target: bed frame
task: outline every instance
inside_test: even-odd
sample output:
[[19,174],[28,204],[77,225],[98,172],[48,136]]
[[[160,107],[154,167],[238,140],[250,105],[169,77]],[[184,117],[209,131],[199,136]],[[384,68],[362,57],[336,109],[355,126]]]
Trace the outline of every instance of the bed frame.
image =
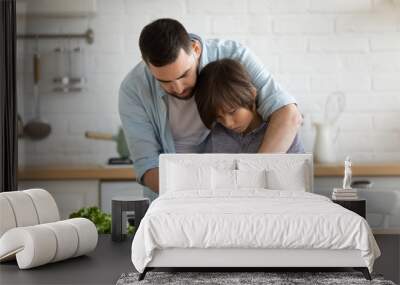
[[362,272],[367,281],[372,279],[359,250],[338,250],[316,249],[239,249],[235,248],[219,249],[214,249],[170,248],[172,249],[156,250],[154,253],[153,259],[139,276],[139,280],[143,280],[147,272],[159,268],[177,268],[194,269],[198,270],[199,268],[209,270],[225,268],[223,270],[234,271],[261,271],[284,268],[284,271],[289,271],[297,268],[314,270],[325,271],[322,269],[351,268]]
[[[303,249],[276,249],[222,248],[196,249],[198,248],[168,248],[170,249],[155,250],[153,259],[139,276],[139,280],[143,280],[147,272],[156,269],[170,269],[174,268],[195,271],[199,269],[206,269],[206,271],[214,271],[222,268],[229,271],[262,271],[274,269],[283,269],[287,271],[298,269],[303,269],[311,271],[326,269],[329,270],[341,268],[353,268],[354,270],[361,271],[367,280],[371,280],[371,276],[359,250]],[[206,160],[211,162],[216,160],[216,155],[220,159],[254,158],[256,154],[221,154],[217,155],[213,154],[176,154],[172,155],[160,155],[160,196],[166,191],[163,186],[168,178],[166,169],[169,161],[185,158],[191,161],[202,160]],[[262,157],[267,156],[273,160],[276,159],[282,160],[291,159],[304,160],[307,166],[305,176],[309,179],[305,179],[306,183],[305,187],[306,191],[313,192],[313,160],[311,154],[295,154],[291,155],[281,154],[269,154]]]

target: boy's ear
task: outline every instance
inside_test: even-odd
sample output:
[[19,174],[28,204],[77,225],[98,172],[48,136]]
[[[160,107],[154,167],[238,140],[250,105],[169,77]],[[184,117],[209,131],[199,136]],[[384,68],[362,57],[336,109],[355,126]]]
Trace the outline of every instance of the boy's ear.
[[257,95],[257,89],[254,87],[252,87],[251,90],[252,95],[255,99]]
[[256,95],[257,97],[257,89],[254,87],[251,88],[251,93],[254,99],[253,112],[256,112],[257,108]]

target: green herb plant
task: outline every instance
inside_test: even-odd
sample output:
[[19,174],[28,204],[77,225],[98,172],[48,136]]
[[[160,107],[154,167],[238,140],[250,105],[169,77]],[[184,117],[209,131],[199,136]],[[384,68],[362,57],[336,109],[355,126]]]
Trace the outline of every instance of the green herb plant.
[[[71,213],[69,217],[70,218],[77,218],[79,217],[86,218],[92,221],[95,225],[99,234],[110,234],[111,232],[111,215],[103,212],[97,207],[93,206],[95,207],[90,207],[82,208],[76,212]],[[134,226],[128,225],[128,234],[133,234],[134,230]]]

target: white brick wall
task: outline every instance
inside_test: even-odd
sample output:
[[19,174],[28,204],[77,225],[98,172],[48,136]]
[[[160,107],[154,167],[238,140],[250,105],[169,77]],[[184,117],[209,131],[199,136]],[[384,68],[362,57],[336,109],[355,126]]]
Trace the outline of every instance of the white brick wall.
[[[284,88],[296,96],[306,119],[302,131],[307,150],[312,150],[315,133],[312,126],[313,119],[322,117],[324,103],[328,94],[336,90],[341,90],[346,93],[346,108],[338,122],[339,134],[336,144],[337,158],[342,159],[347,153],[360,161],[400,161],[400,1],[382,0],[283,0],[279,1],[265,0],[146,0],[97,0],[98,11],[96,16],[90,19],[28,19],[25,24],[27,32],[54,33],[66,32],[79,33],[90,27],[95,31],[95,44],[89,45],[81,41],[46,40],[39,43],[43,61],[43,80],[40,85],[42,93],[41,105],[43,118],[52,124],[53,131],[47,139],[39,142],[24,141],[20,146],[24,164],[79,164],[104,163],[110,156],[116,156],[115,143],[84,139],[84,131],[89,130],[116,132],[120,123],[117,111],[117,101],[119,84],[125,75],[140,59],[138,40],[142,27],[151,21],[160,17],[172,17],[182,22],[190,32],[194,32],[206,37],[214,37],[238,40],[249,46]],[[85,52],[85,74],[88,80],[85,91],[77,94],[58,94],[51,92],[52,86],[51,80],[55,73],[53,48],[60,46],[82,46]],[[32,52],[34,45],[33,41],[18,42],[25,54],[19,54],[19,75],[18,96],[25,102],[19,102],[19,109],[26,123],[32,116]]]
[[310,7],[309,11],[320,13],[349,13],[356,14],[370,11],[372,3],[366,0],[353,0],[349,1],[345,0],[326,0],[322,1],[314,0],[310,0]]
[[333,33],[334,29],[334,16],[325,16],[310,14],[305,15],[301,14],[300,15],[280,16],[278,15],[274,17],[273,28],[274,32],[278,34],[315,34],[324,35]]

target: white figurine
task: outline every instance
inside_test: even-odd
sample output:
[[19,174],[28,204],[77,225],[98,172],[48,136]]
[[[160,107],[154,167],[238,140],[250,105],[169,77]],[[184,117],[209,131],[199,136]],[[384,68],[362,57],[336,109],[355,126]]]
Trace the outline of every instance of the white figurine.
[[351,160],[349,156],[347,156],[344,165],[345,169],[344,174],[343,185],[343,189],[352,189],[351,185],[352,175],[351,165],[352,166]]

